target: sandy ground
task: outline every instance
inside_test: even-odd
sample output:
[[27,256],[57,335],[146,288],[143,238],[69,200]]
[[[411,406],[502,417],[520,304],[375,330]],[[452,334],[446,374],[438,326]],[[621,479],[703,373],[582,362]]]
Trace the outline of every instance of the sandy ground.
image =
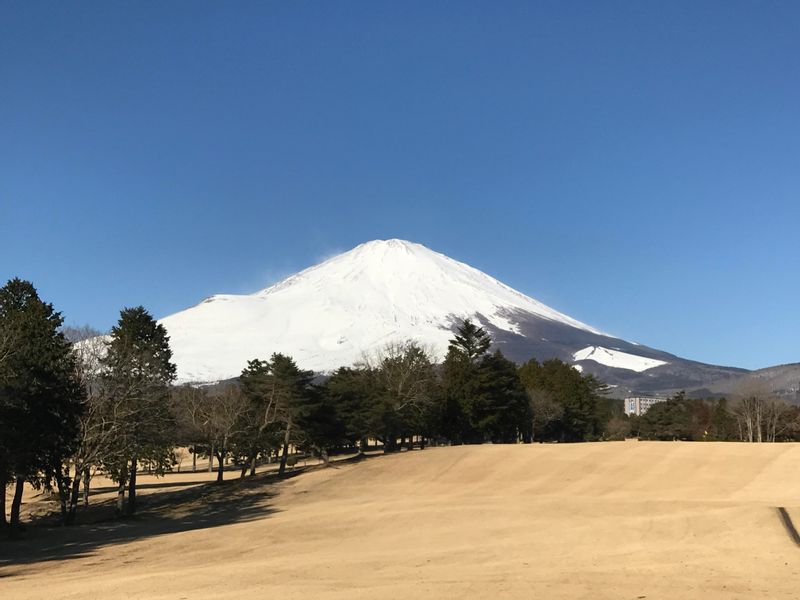
[[270,597],[293,598],[601,598],[800,598],[800,553],[775,509],[782,506],[800,524],[800,444],[772,444],[619,442],[590,444],[432,448],[307,472],[278,483],[269,474],[240,483],[194,487],[173,493],[169,507],[155,502],[135,521],[101,523],[66,529],[30,528],[28,541],[0,543],[0,599],[77,598],[205,599]]

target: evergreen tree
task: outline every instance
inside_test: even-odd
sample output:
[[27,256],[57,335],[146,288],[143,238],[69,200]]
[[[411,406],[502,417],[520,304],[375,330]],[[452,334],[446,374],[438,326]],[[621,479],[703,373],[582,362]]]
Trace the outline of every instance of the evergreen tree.
[[244,416],[244,423],[233,443],[234,456],[239,463],[243,465],[242,476],[244,476],[249,464],[251,476],[255,474],[256,461],[259,455],[268,455],[278,447],[280,434],[279,408],[272,384],[270,362],[265,360],[253,359],[248,362],[239,378],[243,391],[248,403]]
[[271,365],[269,361],[258,359],[249,360],[239,379],[248,404],[245,414],[245,421],[233,443],[234,454],[238,462],[243,465],[242,476],[246,473],[247,465],[251,466],[251,475],[255,474],[255,466],[258,455],[267,455],[279,447],[281,424],[280,419],[281,415],[271,376]]
[[482,443],[488,441],[499,443],[529,442],[532,438],[532,418],[530,404],[514,363],[508,360],[499,351],[488,355],[491,339],[485,330],[466,319],[458,329],[449,346],[442,370],[441,405],[442,424],[439,429],[455,443]]
[[327,464],[329,460],[329,453],[332,448],[341,444],[346,438],[346,431],[343,421],[339,418],[336,405],[322,388],[312,387],[310,391],[312,400],[297,418],[295,439],[298,447],[319,457]]
[[[246,395],[250,400],[252,418],[250,432],[252,442],[251,453],[255,453],[266,446],[281,445],[280,475],[285,472],[290,443],[297,442],[301,432],[299,428],[301,421],[312,413],[319,403],[319,398],[312,388],[313,372],[300,369],[290,357],[276,352],[269,361],[256,359],[249,362],[240,379]],[[256,454],[251,454],[251,459],[255,459]]]
[[368,437],[376,433],[372,427],[374,407],[378,404],[378,398],[379,392],[374,372],[365,366],[357,368],[343,367],[337,370],[324,384],[324,392],[330,401],[336,408],[337,415],[343,425],[345,439],[358,448],[359,452],[366,450]]
[[76,362],[69,343],[59,330],[63,321],[60,313],[56,312],[51,304],[42,301],[32,283],[14,278],[0,289],[0,483],[4,492],[0,502],[5,523],[5,484],[14,479],[15,489],[11,508],[10,525],[15,529],[19,527],[22,492],[26,481],[37,487],[52,488],[53,483],[57,484],[62,506],[62,518],[66,518],[66,499],[70,480],[65,461],[76,445],[84,395],[76,376]]
[[450,342],[442,370],[442,388],[441,392],[442,414],[441,432],[455,443],[482,443],[485,435],[478,423],[482,418],[480,413],[479,364],[486,355],[491,344],[490,336],[484,329],[476,326],[469,320],[465,320],[458,328],[454,337]]
[[313,379],[313,372],[300,369],[291,357],[277,353],[272,355],[270,363],[271,367],[272,388],[284,426],[284,433],[279,474],[284,474],[288,456],[289,444],[294,441],[292,435],[298,436],[300,423],[304,418],[308,417],[315,408],[317,399],[311,388],[311,383]]
[[472,405],[470,419],[475,430],[480,432],[483,439],[498,443],[515,443],[519,441],[530,442],[532,434],[532,418],[530,404],[519,377],[516,364],[506,359],[499,350],[483,358],[478,369],[476,402]]
[[474,364],[484,357],[488,351],[491,345],[491,338],[488,332],[481,327],[474,324],[470,319],[465,319],[457,329],[454,338],[450,341],[448,350],[453,352],[464,360],[468,361]]
[[728,409],[728,403],[726,398],[720,398],[715,404],[711,418],[711,424],[709,434],[711,439],[720,441],[724,440],[735,439],[735,434],[736,424],[735,419]]
[[660,402],[652,406],[639,418],[640,436],[646,439],[665,440],[693,440],[692,414],[690,404],[686,398],[684,392],[680,392],[664,402]]
[[573,442],[598,439],[602,436],[604,425],[613,414],[615,403],[610,403],[603,396],[607,387],[591,375],[583,375],[571,366],[557,359],[552,359],[541,363],[535,360],[529,361],[520,367],[519,373],[524,387],[530,395],[543,394],[561,406],[558,419],[549,423],[544,437],[555,440]]
[[103,360],[105,390],[115,407],[114,414],[119,424],[114,442],[104,460],[104,468],[118,484],[117,511],[122,514],[126,484],[128,488],[127,515],[133,515],[136,510],[136,477],[139,466],[146,465],[157,474],[165,472],[174,462],[173,448],[175,425],[170,408],[170,384],[175,380],[176,366],[171,362],[172,354],[166,329],[155,321],[142,306],[122,309],[117,325],[112,328],[106,355]]
[[441,406],[441,422],[439,426],[440,433],[455,444],[468,443],[474,443],[480,440],[478,433],[471,427],[468,415],[475,400],[477,383],[477,368],[471,361],[465,360],[464,355],[451,346],[445,358],[441,371],[441,381],[439,402]]

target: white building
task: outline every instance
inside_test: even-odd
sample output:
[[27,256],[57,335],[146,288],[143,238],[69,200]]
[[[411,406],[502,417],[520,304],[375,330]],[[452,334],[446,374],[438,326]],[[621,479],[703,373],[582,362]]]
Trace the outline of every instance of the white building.
[[666,401],[668,398],[650,397],[629,397],[624,399],[624,410],[627,415],[635,415],[639,416],[643,414],[652,406],[657,403]]

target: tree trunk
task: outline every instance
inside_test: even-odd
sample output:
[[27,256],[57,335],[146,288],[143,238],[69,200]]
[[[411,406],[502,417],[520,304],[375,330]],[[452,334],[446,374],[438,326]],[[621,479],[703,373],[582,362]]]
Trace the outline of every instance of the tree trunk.
[[124,479],[119,482],[118,487],[117,497],[116,504],[116,513],[118,517],[121,517],[124,513],[123,514],[124,506],[124,500],[126,484]]
[[69,473],[68,467],[66,473],[62,469],[61,465],[56,465],[55,469],[55,477],[58,490],[60,510],[61,514],[61,523],[63,527],[69,524],[69,515],[70,487],[67,482]]
[[217,474],[217,480],[216,478],[217,483],[223,482],[224,478],[224,452],[217,452],[218,465]]
[[279,476],[284,475],[286,467],[288,456],[288,451],[290,436],[291,435],[292,421],[291,416],[287,422],[287,426],[285,432],[282,452],[280,464],[279,469]]
[[69,504],[67,519],[67,524],[71,524],[74,522],[80,497],[80,487],[82,475],[76,467],[75,475],[72,481],[71,486]]
[[89,504],[89,495],[91,475],[89,467],[85,467],[83,474],[83,498],[84,508],[88,508]]
[[136,487],[137,465],[137,457],[132,457],[131,462],[128,490],[128,501],[127,512],[128,516],[134,515],[136,510]]
[[193,460],[192,464],[192,468],[193,472],[196,472],[197,462],[197,460],[196,447],[193,447],[192,456],[192,460]]
[[16,476],[15,490],[12,503],[10,518],[10,527],[15,530],[19,528],[20,522],[20,512],[25,479],[25,475],[17,473]]
[[762,417],[763,408],[762,403],[759,399],[756,404],[756,422],[755,426],[756,428],[757,442],[762,443],[762,432],[763,428]]
[[[0,528],[4,530],[8,523],[6,513],[6,500],[7,486],[4,478],[0,483]],[[1,469],[0,469],[0,474],[5,472]]]

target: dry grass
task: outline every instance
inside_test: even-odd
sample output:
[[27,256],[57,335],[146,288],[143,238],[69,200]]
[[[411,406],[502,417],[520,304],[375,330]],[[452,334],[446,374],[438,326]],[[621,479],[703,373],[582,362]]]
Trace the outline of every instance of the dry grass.
[[800,444],[630,443],[591,444],[433,448],[312,471],[280,482],[268,476],[222,486],[191,486],[151,496],[146,512],[135,521],[107,522],[69,529],[39,530],[23,543],[0,545],[0,598],[249,598],[463,598],[795,598],[800,554],[775,507],[786,507],[789,516],[800,521]]

